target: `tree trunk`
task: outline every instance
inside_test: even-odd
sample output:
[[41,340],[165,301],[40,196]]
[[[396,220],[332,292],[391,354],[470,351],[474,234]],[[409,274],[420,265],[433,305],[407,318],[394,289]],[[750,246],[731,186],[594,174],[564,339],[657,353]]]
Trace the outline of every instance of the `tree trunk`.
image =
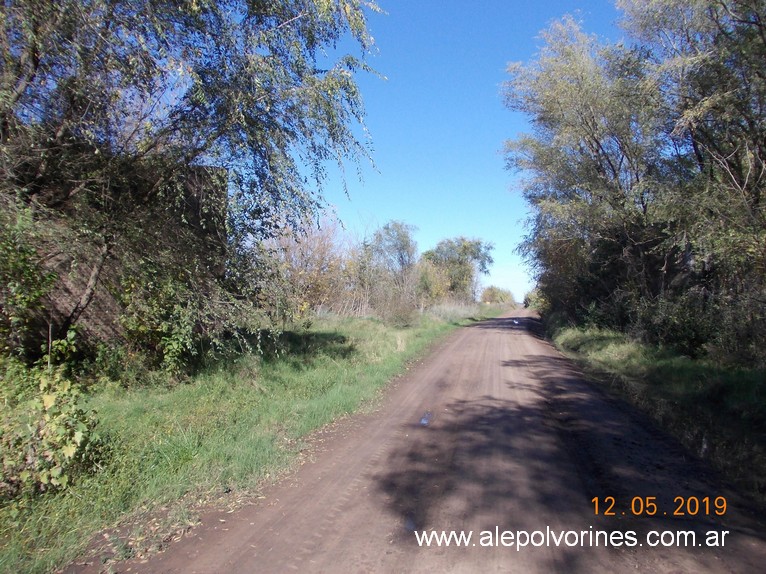
[[59,336],[65,336],[68,331],[76,322],[91,302],[94,296],[99,278],[109,253],[110,248],[109,243],[105,241],[99,252],[99,256],[92,270],[84,291],[76,304],[61,326],[59,332]]

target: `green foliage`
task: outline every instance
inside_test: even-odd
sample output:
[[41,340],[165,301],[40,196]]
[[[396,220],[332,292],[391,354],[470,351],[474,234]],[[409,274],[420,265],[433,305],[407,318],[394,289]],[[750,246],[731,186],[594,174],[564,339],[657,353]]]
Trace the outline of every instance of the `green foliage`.
[[398,284],[403,285],[407,280],[407,276],[417,261],[417,245],[413,237],[416,228],[400,221],[391,221],[375,232],[371,245],[379,264],[395,276]]
[[423,309],[446,299],[449,294],[449,279],[444,268],[433,263],[428,258],[422,257],[418,264],[418,281],[416,290],[419,306]]
[[534,309],[544,315],[548,313],[550,309],[549,303],[546,301],[545,297],[539,289],[536,288],[525,294],[523,302],[524,307]]
[[[99,411],[98,433],[109,442],[109,457],[101,460],[98,474],[81,474],[53,496],[40,496],[27,500],[24,511],[12,518],[11,507],[0,505],[0,564],[12,571],[45,572],[68,565],[93,539],[93,535],[118,522],[129,525],[134,549],[139,553],[191,521],[199,501],[218,501],[224,492],[234,490],[233,499],[246,499],[264,483],[272,480],[298,460],[306,434],[335,419],[373,404],[381,388],[412,359],[453,328],[452,322],[490,312],[485,306],[451,306],[449,319],[426,313],[414,328],[394,328],[379,320],[330,316],[318,319],[310,330],[284,334],[283,344],[291,352],[269,356],[245,353],[235,359],[228,359],[190,377],[186,385],[173,385],[168,374],[162,374],[166,384],[126,388],[116,384],[93,387],[88,406]],[[146,519],[157,511],[169,520],[158,533]]]
[[65,374],[65,365],[50,369],[41,365],[30,372],[28,376],[38,378],[39,384],[37,396],[28,402],[22,413],[5,413],[0,428],[0,445],[2,449],[2,479],[0,483],[0,498],[15,498],[21,495],[29,495],[64,489],[82,472],[86,472],[94,467],[100,443],[98,435],[94,432],[97,422],[95,413],[87,408],[79,390]]
[[15,356],[0,357],[0,401],[8,412],[12,411],[20,404],[29,400],[37,394],[39,383],[37,378],[23,359]]
[[705,344],[713,339],[716,326],[714,317],[719,315],[709,308],[717,306],[712,300],[697,291],[687,291],[672,299],[661,298],[650,302],[645,302],[639,313],[633,328],[643,339],[656,344],[663,344],[679,352],[696,358],[703,352]]
[[[3,205],[18,200],[18,210],[30,223],[24,226],[6,217],[0,238],[3,351],[38,343],[24,340],[28,318],[50,286],[48,270],[38,268],[40,261],[59,266],[64,258],[50,246],[65,245],[73,280],[58,279],[47,309],[56,337],[78,322],[105,286],[124,305],[123,325],[134,349],[142,347],[171,372],[200,357],[206,345],[219,346],[234,337],[240,344],[251,332],[237,333],[243,326],[264,325],[258,306],[278,284],[269,280],[268,259],[241,256],[288,226],[298,229],[321,209],[326,161],[357,161],[368,154],[353,127],[363,121],[364,109],[353,75],[368,68],[363,60],[373,41],[366,29],[366,13],[378,10],[374,3],[355,0],[325,1],[129,3],[118,0],[96,0],[92,2],[24,0],[0,6],[5,41],[0,46],[0,162],[3,167],[0,195]],[[345,54],[330,62],[324,49],[347,36],[356,41],[360,56]],[[30,231],[41,221],[49,222],[50,241],[45,245]],[[122,290],[122,279],[147,281]],[[266,311],[273,316],[284,315],[281,303]],[[97,328],[82,330],[94,338],[105,338]],[[97,245],[97,257],[79,257]],[[148,278],[148,267],[163,270]]]
[[22,350],[27,342],[30,323],[42,306],[42,299],[49,291],[55,278],[54,274],[45,271],[41,265],[41,258],[34,246],[36,236],[31,209],[23,209],[17,210],[3,204],[0,210],[0,354],[16,353]]
[[423,258],[444,270],[449,282],[448,291],[452,297],[461,300],[471,301],[477,299],[478,275],[488,273],[489,267],[493,261],[490,254],[494,246],[477,239],[468,239],[464,237],[441,240],[435,248],[424,253]]
[[129,344],[155,357],[165,370],[171,373],[178,373],[197,353],[194,334],[195,325],[199,318],[195,313],[193,293],[183,282],[174,281],[167,277],[156,277],[152,281],[131,282],[123,293],[124,310],[121,319]]
[[291,230],[279,237],[274,246],[271,261],[275,272],[269,283],[269,291],[265,298],[266,308],[274,308],[275,315],[279,304],[277,320],[281,319],[282,325],[304,323],[310,320],[311,310],[334,306],[342,297],[347,287],[347,256],[340,237],[338,223],[332,220],[325,220],[317,225],[308,225],[302,232]]
[[[763,3],[658,1],[650,3],[624,0],[625,25],[638,39],[637,45],[604,45],[582,31],[570,17],[554,23],[543,35],[545,46],[534,63],[512,65],[506,89],[507,106],[528,115],[535,129],[507,145],[508,167],[528,174],[523,193],[532,208],[528,234],[519,249],[537,272],[538,289],[546,302],[546,310],[586,324],[614,327],[640,334],[646,340],[696,355],[736,347],[730,359],[764,362],[766,353],[745,351],[766,347],[761,329],[763,313],[752,304],[766,295],[766,214],[762,202],[766,174],[763,150],[766,85],[760,72],[766,48]],[[747,320],[748,329],[737,328],[737,317]]]
[[320,68],[317,61],[324,46],[331,45],[348,32],[365,51],[373,42],[366,29],[365,9],[377,10],[374,4],[357,0],[259,3],[236,2],[223,5],[213,2],[127,5],[119,0],[94,0],[85,10],[73,0],[53,4],[38,0],[24,0],[1,8],[9,42],[2,44],[4,66],[0,75],[0,113],[7,173],[13,178],[34,180],[26,193],[51,206],[77,195],[104,192],[113,164],[169,155],[176,168],[154,174],[160,184],[143,191],[153,194],[181,168],[205,158],[235,173],[233,195],[247,201],[240,204],[241,224],[262,233],[276,225],[275,214],[291,220],[315,203],[298,172],[295,151],[321,180],[321,162],[331,157],[346,157],[361,151],[349,125],[364,114],[352,73],[366,65],[351,56],[341,56],[336,64]]
[[417,270],[415,266],[417,259],[417,245],[413,236],[417,228],[399,221],[390,221],[375,232],[369,245],[371,269],[375,281],[371,285],[371,303],[381,317],[390,325],[401,327],[410,326],[416,321],[416,292]]
[[763,370],[725,367],[720,360],[695,359],[639,342],[623,333],[605,329],[560,326],[553,335],[556,345],[583,366],[590,379],[636,405],[677,437],[689,450],[710,461],[755,498],[763,500],[765,490],[763,478],[766,467],[766,453],[763,448],[766,425],[766,407],[762,399],[766,384]]
[[228,267],[242,274],[232,279],[233,274],[221,281],[202,268],[202,263],[191,255],[194,250],[189,247],[179,262],[178,254],[168,251],[155,254],[155,259],[142,258],[126,270],[131,273],[121,283],[118,293],[123,311],[120,318],[130,353],[145,356],[148,369],[159,367],[173,376],[188,373],[221,355],[249,350],[251,341],[258,343],[261,329],[275,328],[290,310],[285,295],[287,291],[276,272],[259,253],[248,255],[249,259]]
[[[271,311],[279,309],[283,328],[290,324],[307,320],[311,311],[322,313],[329,311],[343,315],[379,317],[390,325],[402,327],[415,324],[426,309],[446,300],[469,301],[478,287],[477,275],[486,272],[491,262],[491,245],[463,238],[442,241],[435,249],[418,258],[413,226],[397,221],[391,221],[375,231],[370,238],[357,242],[339,234],[337,225],[326,221],[315,228],[310,226],[304,233],[291,230],[275,242],[269,242],[265,245],[271,273],[257,281],[247,281],[251,286],[260,283],[260,298],[262,307],[275,320],[278,316]],[[256,251],[250,250],[245,255],[252,255]]]
[[515,302],[513,295],[509,290],[500,288],[495,286],[488,286],[482,292],[480,302],[494,304],[511,304]]

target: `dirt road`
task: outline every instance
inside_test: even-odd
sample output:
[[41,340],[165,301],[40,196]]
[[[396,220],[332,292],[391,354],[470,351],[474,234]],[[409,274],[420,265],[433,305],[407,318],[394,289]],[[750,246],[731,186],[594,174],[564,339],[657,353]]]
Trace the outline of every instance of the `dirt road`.
[[[532,334],[532,319],[521,310],[512,316],[481,322],[455,332],[427,358],[391,386],[378,412],[350,419],[319,435],[311,461],[282,483],[268,489],[262,502],[231,514],[212,514],[183,539],[148,561],[117,564],[116,571],[172,573],[327,572],[761,572],[766,568],[766,532],[745,503],[719,483],[714,475],[636,413],[590,387],[550,345]],[[474,532],[467,547],[418,546],[415,534],[422,530]],[[709,517],[703,507],[696,517],[672,515],[679,503],[675,497],[709,499]],[[696,544],[704,544],[712,532],[720,546],[663,547],[672,538],[691,544],[690,535],[677,536],[676,531],[695,532]],[[607,510],[607,496],[615,497],[614,516],[595,515],[593,497],[600,497],[600,514]],[[727,498],[726,515],[716,517],[714,502],[719,495]],[[632,517],[631,501],[636,509],[656,510],[655,517]],[[596,531],[603,531],[621,546],[606,547]],[[532,538],[527,546],[516,547],[527,532]],[[509,530],[502,541],[494,537]]]

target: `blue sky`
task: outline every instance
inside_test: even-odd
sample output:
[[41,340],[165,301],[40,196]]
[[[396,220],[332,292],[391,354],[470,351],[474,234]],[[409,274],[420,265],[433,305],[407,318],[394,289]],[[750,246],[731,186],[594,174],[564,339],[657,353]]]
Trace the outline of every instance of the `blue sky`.
[[495,264],[483,282],[511,290],[519,301],[533,286],[529,271],[514,251],[523,236],[527,210],[513,175],[504,168],[503,143],[528,129],[524,117],[503,107],[501,88],[509,61],[530,61],[540,48],[539,32],[564,14],[573,14],[588,32],[615,39],[622,35],[616,27],[619,14],[610,0],[571,1],[483,0],[381,0],[377,3],[387,14],[371,14],[368,24],[378,50],[367,61],[387,79],[362,74],[358,78],[367,110],[366,124],[372,136],[372,153],[376,168],[363,164],[361,182],[356,179],[353,166],[347,169],[348,199],[336,177],[331,179],[324,195],[351,234],[360,239],[391,220],[399,220],[418,227],[415,235],[420,252],[435,246],[442,239],[461,235],[493,243]]

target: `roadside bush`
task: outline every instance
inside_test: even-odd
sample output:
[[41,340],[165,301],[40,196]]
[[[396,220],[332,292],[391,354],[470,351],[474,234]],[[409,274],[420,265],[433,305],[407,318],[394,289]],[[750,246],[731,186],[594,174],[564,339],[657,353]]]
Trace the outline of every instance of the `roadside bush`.
[[394,292],[384,303],[379,305],[379,312],[383,320],[388,324],[395,327],[409,327],[415,324],[418,319],[418,312],[411,300],[404,296],[404,294]]
[[[273,326],[277,314],[271,316],[263,296],[270,294],[271,284],[262,277],[266,274],[254,269],[247,275],[226,278],[231,283],[224,286],[224,280],[200,269],[189,275],[184,269],[203,266],[200,261],[179,262],[175,253],[163,253],[154,260],[142,259],[136,262],[124,279],[117,295],[122,307],[122,312],[119,318],[127,344],[127,354],[135,367],[142,363],[147,370],[159,369],[175,377],[191,373],[213,358],[230,351],[240,352],[250,349],[249,340],[263,328]],[[236,288],[245,285],[249,291],[237,293]]]
[[715,299],[715,313],[710,316],[711,341],[705,347],[709,355],[720,363],[727,363],[740,365],[747,364],[762,368],[766,367],[766,304],[766,289],[759,292],[741,293],[736,295],[720,296]]
[[6,410],[0,423],[0,447],[2,451],[2,475],[0,479],[0,499],[11,499],[26,494],[34,494],[64,489],[76,478],[77,474],[91,470],[96,464],[100,441],[95,429],[97,422],[96,413],[86,408],[79,389],[65,374],[66,366],[60,365],[49,369],[39,364],[28,372],[28,377],[36,377],[39,382],[38,391],[35,397],[15,409]]
[[456,323],[481,312],[481,307],[477,304],[467,304],[463,302],[447,300],[434,305],[427,309],[427,314],[441,321],[449,323]]
[[524,295],[523,304],[525,308],[531,308],[536,310],[540,313],[543,314],[549,311],[551,306],[547,299],[540,289],[536,288]]
[[643,300],[639,312],[637,324],[634,329],[640,329],[639,335],[648,342],[666,346],[691,357],[697,357],[704,354],[704,344],[712,338],[712,322],[715,311],[711,302],[706,302],[701,293],[693,291],[687,291],[672,299],[663,297],[650,301]]
[[17,353],[22,350],[34,313],[41,307],[41,300],[49,291],[52,286],[55,275],[44,271],[39,262],[40,258],[33,246],[33,241],[36,235],[29,209],[18,209],[4,203],[0,205],[0,350],[1,354]]
[[556,311],[547,314],[543,316],[544,331],[546,336],[552,338],[561,330],[572,325],[571,319],[564,313],[560,311]]
[[158,364],[168,373],[177,374],[197,352],[194,335],[196,319],[192,292],[181,282],[165,277],[152,277],[150,280],[131,282],[123,294],[124,311],[120,319],[127,338],[131,345],[154,356]]

